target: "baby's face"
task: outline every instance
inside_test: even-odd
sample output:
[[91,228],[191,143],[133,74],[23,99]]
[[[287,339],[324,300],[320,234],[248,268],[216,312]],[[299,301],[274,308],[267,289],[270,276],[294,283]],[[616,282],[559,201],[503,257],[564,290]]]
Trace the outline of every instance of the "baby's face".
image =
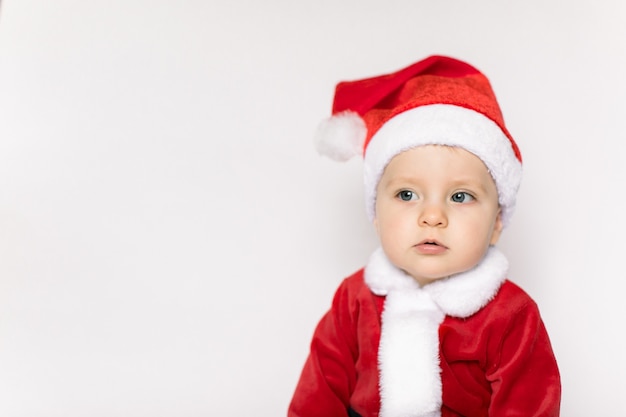
[[471,153],[461,148],[433,145],[416,147],[396,155],[387,166],[377,187],[376,212],[374,223],[384,251],[393,264],[410,275],[422,285],[471,269],[482,259],[490,244],[496,244],[502,229],[497,191],[494,181],[481,160]]

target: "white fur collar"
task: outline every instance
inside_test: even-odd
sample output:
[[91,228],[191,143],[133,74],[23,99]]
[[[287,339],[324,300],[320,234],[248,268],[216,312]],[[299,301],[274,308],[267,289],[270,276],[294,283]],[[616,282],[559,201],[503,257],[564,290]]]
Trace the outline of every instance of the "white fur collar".
[[365,282],[374,294],[386,296],[382,319],[382,326],[378,357],[380,374],[381,408],[380,417],[435,417],[440,415],[442,389],[439,362],[439,348],[438,327],[447,315],[463,318],[471,316],[493,299],[508,273],[508,262],[504,255],[494,247],[490,247],[483,260],[472,270],[443,279],[422,287],[411,277],[393,265],[380,248],[373,253],[365,269]]

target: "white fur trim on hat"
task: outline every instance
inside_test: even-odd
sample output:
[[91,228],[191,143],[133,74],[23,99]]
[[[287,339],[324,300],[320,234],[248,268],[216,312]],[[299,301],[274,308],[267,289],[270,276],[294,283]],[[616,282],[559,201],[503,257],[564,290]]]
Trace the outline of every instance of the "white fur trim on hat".
[[459,106],[444,104],[434,104],[414,108],[400,113],[388,121],[375,133],[367,147],[364,163],[364,171],[365,193],[368,216],[372,221],[375,217],[376,188],[386,166],[394,156],[409,149],[424,145],[444,145],[464,148],[481,159],[494,179],[498,192],[503,224],[507,225],[514,210],[517,191],[521,182],[522,164],[516,157],[509,139],[495,122],[478,112]]
[[354,156],[362,154],[364,144],[367,133],[367,129],[365,123],[358,113],[350,111],[345,111],[337,114],[321,122],[315,135],[315,142],[316,148],[320,154],[331,158],[337,161],[346,161]]

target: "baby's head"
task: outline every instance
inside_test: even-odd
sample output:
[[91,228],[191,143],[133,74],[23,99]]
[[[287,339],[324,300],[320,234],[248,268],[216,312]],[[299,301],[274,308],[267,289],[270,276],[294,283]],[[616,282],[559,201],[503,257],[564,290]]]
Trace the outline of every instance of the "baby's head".
[[505,126],[496,98],[486,77],[470,65],[454,59],[435,56],[421,61],[395,73],[357,81],[341,83],[337,86],[332,117],[321,125],[317,138],[318,151],[341,161],[360,153],[364,153],[364,176],[367,211],[377,230],[384,252],[393,264],[415,278],[421,285],[469,270],[480,262],[490,245],[495,244],[513,212],[522,172],[521,153]]
[[443,145],[462,148],[478,157],[485,165],[496,185],[503,224],[507,225],[513,212],[522,173],[521,154],[516,144],[506,128],[498,103],[487,78],[475,68],[466,63],[448,57],[432,56],[394,73],[357,81],[343,82],[337,85],[333,106],[333,116],[320,126],[316,139],[318,151],[336,160],[346,160],[358,154],[364,154],[364,171],[365,193],[368,215],[372,221],[376,216],[376,190],[385,168],[395,156],[407,150],[426,145]]

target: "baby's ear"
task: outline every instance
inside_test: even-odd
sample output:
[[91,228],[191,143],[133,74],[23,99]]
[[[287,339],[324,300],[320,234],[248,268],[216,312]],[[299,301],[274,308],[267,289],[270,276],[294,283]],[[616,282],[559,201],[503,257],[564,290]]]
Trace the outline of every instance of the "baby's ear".
[[500,237],[503,227],[502,214],[501,209],[498,209],[498,212],[494,225],[490,242],[490,245],[495,245],[498,241]]
[[374,227],[377,234],[379,234],[378,231],[379,233],[378,226],[378,222],[377,217],[373,217],[375,218],[372,221],[372,223]]

